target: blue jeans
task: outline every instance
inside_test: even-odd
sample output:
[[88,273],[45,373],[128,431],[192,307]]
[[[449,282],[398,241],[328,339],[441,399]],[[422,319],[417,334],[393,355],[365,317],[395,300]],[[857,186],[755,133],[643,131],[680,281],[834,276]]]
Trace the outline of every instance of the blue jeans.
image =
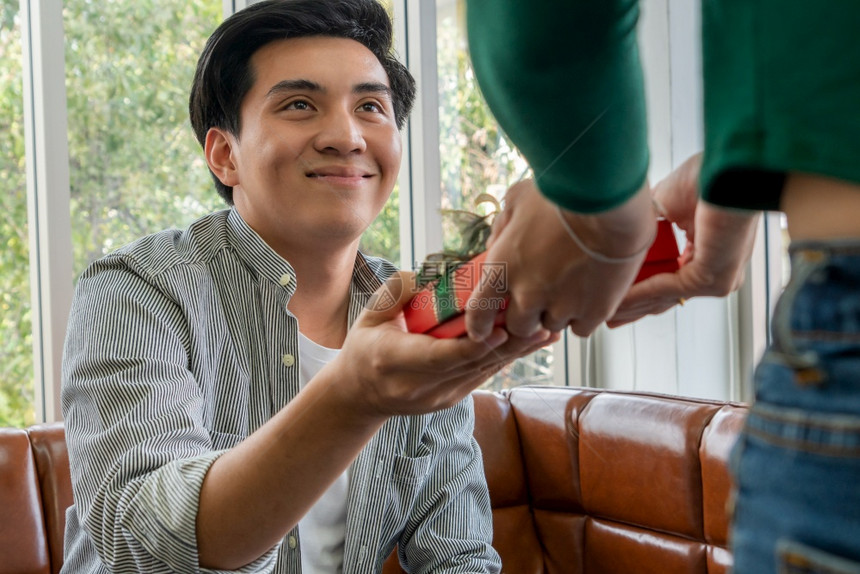
[[792,278],[777,306],[772,323],[772,343],[756,372],[756,398],[731,457],[736,487],[731,541],[737,574],[800,573],[860,573],[860,241],[792,244]]

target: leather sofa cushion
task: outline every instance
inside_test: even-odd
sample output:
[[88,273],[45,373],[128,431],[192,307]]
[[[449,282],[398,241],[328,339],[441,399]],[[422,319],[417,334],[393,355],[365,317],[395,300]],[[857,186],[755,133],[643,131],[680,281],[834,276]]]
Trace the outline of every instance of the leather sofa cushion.
[[66,510],[73,502],[68,454],[65,441],[64,429],[61,422],[36,426],[29,428],[30,440],[37,465],[39,482],[44,506],[45,524],[47,532],[52,574],[58,574],[63,561],[63,546]]

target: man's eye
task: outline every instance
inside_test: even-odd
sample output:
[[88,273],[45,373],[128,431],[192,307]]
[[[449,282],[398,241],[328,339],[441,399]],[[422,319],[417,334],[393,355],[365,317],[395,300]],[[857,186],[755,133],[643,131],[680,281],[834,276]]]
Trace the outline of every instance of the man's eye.
[[371,102],[367,102],[362,104],[361,104],[360,108],[362,111],[369,112],[382,113],[382,108],[378,104]]
[[286,105],[284,109],[289,110],[307,110],[312,109],[310,105],[307,101],[301,100],[295,100]]

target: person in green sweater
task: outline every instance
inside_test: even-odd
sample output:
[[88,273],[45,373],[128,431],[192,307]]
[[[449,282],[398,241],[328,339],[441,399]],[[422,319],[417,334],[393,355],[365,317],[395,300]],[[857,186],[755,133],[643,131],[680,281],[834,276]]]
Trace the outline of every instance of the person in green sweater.
[[[703,63],[705,94],[705,148],[652,189],[647,182],[648,153],[643,81],[636,36],[639,9],[637,0],[545,2],[468,1],[469,48],[479,84],[498,122],[532,165],[535,177],[512,187],[491,236],[486,261],[506,263],[508,287],[507,330],[518,335],[570,327],[577,335],[587,335],[605,321],[612,326],[664,311],[687,298],[728,294],[740,285],[753,245],[757,219],[762,211],[783,211],[792,239],[792,278],[779,303],[772,323],[773,341],[756,372],[756,399],[734,453],[737,496],[731,540],[737,573],[766,573],[803,564],[808,572],[860,572],[860,338],[860,44],[855,40],[860,8],[857,0],[833,0],[813,5],[805,0],[709,0],[703,3]],[[686,263],[677,273],[658,275],[630,287],[655,232],[655,215],[663,215],[685,229],[693,246]],[[465,317],[470,338],[480,340],[490,332],[494,314],[471,301]],[[478,287],[472,299],[491,295]]]

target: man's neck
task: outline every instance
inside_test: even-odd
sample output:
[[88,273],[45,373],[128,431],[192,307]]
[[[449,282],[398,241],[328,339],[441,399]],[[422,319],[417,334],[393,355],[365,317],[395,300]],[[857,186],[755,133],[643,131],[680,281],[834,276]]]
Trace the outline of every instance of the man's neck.
[[330,251],[325,252],[305,250],[287,258],[294,269],[297,277],[297,288],[289,303],[289,309],[299,320],[301,332],[310,339],[323,346],[331,348],[340,348],[346,335],[349,305],[349,295],[357,250],[355,246],[334,252]]

